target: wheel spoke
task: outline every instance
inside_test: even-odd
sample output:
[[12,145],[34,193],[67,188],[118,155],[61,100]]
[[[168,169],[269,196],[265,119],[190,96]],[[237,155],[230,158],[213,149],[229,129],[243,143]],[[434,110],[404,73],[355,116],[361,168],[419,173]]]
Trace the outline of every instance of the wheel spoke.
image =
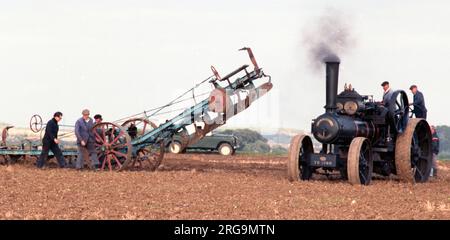
[[368,154],[369,148],[366,147],[363,153],[361,154],[364,156],[366,156],[367,152]]
[[417,165],[418,164],[413,163],[414,167],[414,173],[417,173],[415,172],[419,173],[419,174],[422,180],[423,179],[424,175],[421,171]]
[[102,143],[103,145],[105,143],[104,138],[103,140],[97,132],[96,129],[93,129],[96,140],[97,141]]
[[122,165],[118,159],[115,155],[112,155],[112,156],[117,164],[120,170],[121,167],[122,169]]
[[124,132],[120,131],[120,132],[116,138],[110,143],[113,144],[118,141],[120,137],[124,135]]
[[109,171],[112,171],[111,156],[109,155],[108,154],[107,159]]
[[362,179],[364,184],[367,182],[366,173],[362,172],[361,172],[361,170],[359,171],[360,175],[359,173],[360,177],[364,178]]
[[124,157],[126,160],[128,156],[125,154],[121,152],[114,150],[112,150],[110,151],[116,155],[118,155]]
[[109,135],[110,139],[110,143],[112,143],[113,138],[114,139],[115,130],[116,126],[115,128],[114,124],[110,133],[110,137]]
[[102,139],[104,140],[104,144],[106,141],[106,133],[104,127],[105,129],[105,125],[102,125],[102,134],[103,138]]
[[111,147],[115,150],[120,149],[122,149],[128,147],[128,144],[127,143],[123,143],[123,144],[112,145]]
[[[366,157],[369,150],[368,146],[367,148],[366,146],[362,152],[360,152],[360,156],[359,171],[360,181],[362,180],[361,184],[365,184],[368,182],[367,177],[368,177],[367,174],[369,168],[368,165],[369,164]],[[364,148],[364,145],[363,146]]]
[[365,156],[364,155],[360,155],[360,159],[359,166],[364,165],[366,165],[366,161],[367,163]]
[[107,161],[108,156],[105,156],[105,158],[102,164],[102,165],[101,169],[104,170],[105,166],[105,165]]

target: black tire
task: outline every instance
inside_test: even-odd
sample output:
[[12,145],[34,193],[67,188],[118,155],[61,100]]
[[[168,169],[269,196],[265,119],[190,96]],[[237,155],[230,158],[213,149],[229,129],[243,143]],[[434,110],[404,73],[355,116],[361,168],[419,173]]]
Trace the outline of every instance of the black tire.
[[373,161],[371,145],[369,140],[362,137],[358,137],[353,139],[349,149],[347,163],[347,172],[348,180],[351,184],[358,185],[368,185],[371,183],[373,168]]
[[230,145],[232,144],[226,143],[222,143],[221,145],[220,143],[218,150],[221,155],[226,156],[230,156],[234,154],[234,150],[232,146]]
[[395,162],[397,174],[402,181],[416,183],[420,183],[427,182],[429,177],[432,165],[432,137],[429,125],[426,120],[418,118],[409,119],[407,127],[404,133],[401,134],[397,137],[395,155]]
[[179,154],[183,152],[182,146],[180,142],[176,141],[174,141],[170,143],[169,147],[169,151],[174,154]]
[[298,181],[302,180],[306,181],[311,179],[313,173],[313,169],[309,165],[308,159],[310,154],[314,153],[314,150],[311,138],[306,135],[298,135],[292,138],[289,150],[288,160],[287,167],[288,167],[287,172],[289,181],[293,182],[294,181]]

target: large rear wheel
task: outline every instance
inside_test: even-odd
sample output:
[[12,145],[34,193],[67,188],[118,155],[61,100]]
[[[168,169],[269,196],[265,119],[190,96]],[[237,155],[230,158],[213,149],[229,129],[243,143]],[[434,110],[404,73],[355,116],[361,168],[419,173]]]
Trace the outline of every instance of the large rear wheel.
[[134,118],[128,120],[121,124],[122,127],[125,128],[132,139],[138,138],[142,136],[156,128],[157,128],[156,124],[146,118]]
[[308,180],[312,178],[313,169],[309,165],[309,160],[310,156],[314,151],[312,141],[310,137],[306,135],[296,135],[291,141],[289,151],[287,167],[288,167],[288,177],[289,181],[293,181]]
[[352,184],[357,185],[361,184],[364,185],[368,185],[371,183],[373,168],[373,162],[371,145],[369,140],[365,138],[361,137],[357,137],[351,142],[348,154],[347,167],[347,171],[348,181]]
[[397,174],[400,178],[402,180],[407,182],[420,183],[428,181],[432,165],[432,137],[429,125],[426,120],[418,118],[409,119],[407,127],[404,133],[400,134],[397,138],[396,143],[395,158],[395,162]]

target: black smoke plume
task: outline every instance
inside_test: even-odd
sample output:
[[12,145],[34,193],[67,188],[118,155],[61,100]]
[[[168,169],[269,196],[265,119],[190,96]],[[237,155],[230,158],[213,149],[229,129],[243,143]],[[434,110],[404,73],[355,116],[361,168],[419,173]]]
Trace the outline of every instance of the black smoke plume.
[[335,9],[326,9],[324,14],[316,19],[306,26],[303,32],[303,43],[307,50],[307,58],[314,70],[321,69],[323,63],[329,61],[336,62],[340,62],[340,56],[350,51],[354,46],[356,42],[352,34],[352,28],[349,19],[345,17],[343,13]]

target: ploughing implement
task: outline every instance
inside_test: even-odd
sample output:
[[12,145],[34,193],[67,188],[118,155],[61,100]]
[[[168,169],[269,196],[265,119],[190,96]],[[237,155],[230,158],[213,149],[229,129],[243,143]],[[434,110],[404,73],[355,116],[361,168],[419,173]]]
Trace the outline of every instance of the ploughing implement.
[[[213,75],[196,86],[206,83],[212,84],[214,88],[209,95],[209,97],[186,109],[176,116],[158,126],[148,119],[161,111],[164,107],[158,109],[147,117],[130,119],[121,124],[106,122],[95,125],[93,130],[96,137],[98,154],[103,168],[107,166],[110,170],[114,168],[122,170],[138,166],[143,166],[154,171],[160,164],[164,156],[165,147],[171,141],[173,136],[178,133],[182,138],[182,144],[183,148],[198,141],[211,131],[225,124],[227,120],[246,109],[256,100],[272,89],[272,84],[269,76],[264,73],[257,63],[250,48],[242,48],[248,53],[253,64],[253,70],[248,70],[249,65],[244,65],[223,77],[221,77],[215,68],[211,67]],[[254,80],[268,77],[268,81],[256,87]],[[165,106],[169,106],[193,90],[191,89]],[[185,128],[190,125],[194,126],[195,132],[189,134]],[[231,79],[241,73],[244,75],[233,80]],[[138,124],[143,127],[138,129]]]
[[[95,136],[96,147],[102,169],[117,170],[123,170],[138,167],[153,170],[157,169],[163,159],[165,148],[172,140],[174,135],[181,136],[183,148],[200,140],[208,133],[225,124],[227,120],[248,108],[252,103],[272,89],[271,77],[266,75],[258,65],[250,48],[243,48],[239,50],[247,51],[254,69],[249,69],[250,65],[244,65],[225,76],[221,77],[215,67],[211,66],[213,74],[166,105],[112,122],[103,122],[95,125],[92,130]],[[191,93],[193,95],[195,89],[204,84],[211,84],[213,88],[208,97],[183,110],[176,116],[159,125],[149,119],[163,113],[163,109],[182,101],[182,98]],[[42,118],[38,115],[34,115],[30,122],[30,129],[34,132],[42,131],[43,127]],[[8,151],[4,149],[0,151],[0,155],[28,154],[37,155],[41,153],[38,149],[28,151],[23,149]],[[268,80],[257,86],[256,80],[265,78]],[[186,130],[186,126],[193,126],[195,131],[190,133]],[[65,153],[73,156],[76,152],[70,151]]]

